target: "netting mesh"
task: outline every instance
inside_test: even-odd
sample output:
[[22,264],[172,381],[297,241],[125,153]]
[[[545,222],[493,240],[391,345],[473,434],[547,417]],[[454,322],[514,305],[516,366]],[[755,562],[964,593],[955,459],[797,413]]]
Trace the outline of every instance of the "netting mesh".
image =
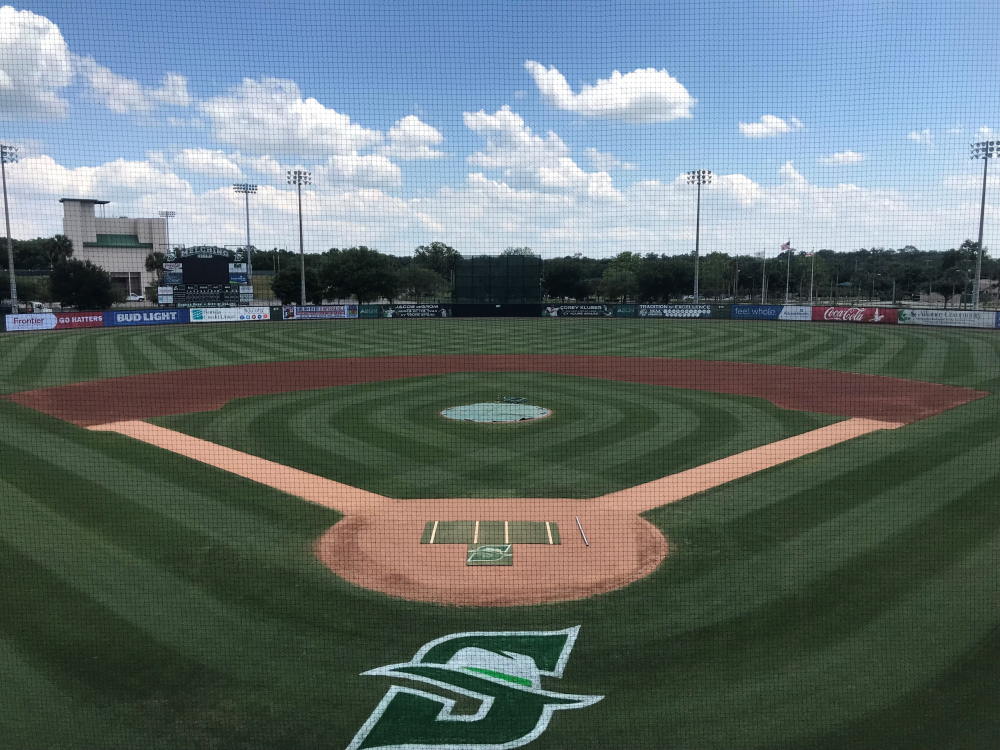
[[996,748],[1000,743],[1000,625],[996,605],[1000,564],[1000,262],[998,69],[994,62],[1000,5],[985,2],[239,3],[42,3],[0,8],[0,150],[5,218],[0,280],[0,749],[103,748],[757,748]]

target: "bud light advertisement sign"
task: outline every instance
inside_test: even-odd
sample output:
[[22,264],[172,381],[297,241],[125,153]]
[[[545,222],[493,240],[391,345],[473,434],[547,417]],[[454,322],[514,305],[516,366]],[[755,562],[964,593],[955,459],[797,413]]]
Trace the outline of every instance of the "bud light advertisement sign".
[[189,323],[188,309],[156,309],[154,310],[120,311],[107,311],[103,313],[104,327],[155,325]]

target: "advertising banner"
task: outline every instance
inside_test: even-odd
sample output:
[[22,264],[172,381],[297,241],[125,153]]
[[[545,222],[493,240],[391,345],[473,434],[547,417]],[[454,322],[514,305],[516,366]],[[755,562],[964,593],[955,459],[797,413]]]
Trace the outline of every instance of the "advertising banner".
[[152,325],[177,324],[189,322],[188,309],[160,309],[158,310],[123,311],[108,311],[103,313],[104,326],[110,327],[125,326]]
[[614,305],[594,304],[587,305],[581,304],[569,304],[567,305],[559,305],[547,306],[542,309],[542,317],[613,317],[614,313]]
[[638,317],[679,318],[712,318],[712,307],[708,305],[670,304],[660,305],[639,305]]
[[179,285],[183,283],[183,274],[179,271],[164,271],[163,281],[165,285]]
[[170,286],[161,286],[157,288],[158,304],[174,304],[174,287]]
[[359,305],[359,318],[379,318],[379,306],[372,304],[365,304],[363,305]]
[[786,321],[812,321],[812,307],[807,305],[783,305],[777,320]]
[[814,321],[869,323],[895,324],[898,320],[898,311],[894,308],[862,307],[813,307],[811,318]]
[[381,309],[380,316],[388,318],[425,318],[448,317],[447,309],[436,303],[432,304],[418,304],[390,305]]
[[266,307],[215,307],[211,308],[190,308],[190,322],[194,323],[209,322],[234,322],[265,321],[270,319],[270,309]]
[[783,305],[766,305],[734,304],[732,307],[731,318],[736,319],[773,320],[778,320],[783,308]]
[[966,310],[957,310],[903,309],[898,312],[898,320],[899,324],[913,325],[959,327],[988,328],[997,328],[998,313],[993,312]]
[[103,314],[99,312],[80,312],[78,313],[47,313],[15,314],[5,315],[6,331],[28,331],[79,328],[103,327]]
[[287,320],[346,319],[359,318],[358,304],[340,305],[302,306],[283,306],[283,319]]
[[633,318],[638,316],[638,305],[634,304],[618,304],[613,307],[615,308],[614,313],[615,317],[624,317]]
[[162,265],[163,270],[166,272],[181,272],[183,268],[182,263],[178,262],[164,262]]

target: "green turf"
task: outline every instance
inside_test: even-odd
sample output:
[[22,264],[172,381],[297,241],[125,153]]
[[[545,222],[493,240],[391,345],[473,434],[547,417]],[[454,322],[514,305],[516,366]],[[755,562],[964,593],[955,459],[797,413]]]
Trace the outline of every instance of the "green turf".
[[[541,373],[462,373],[239,399],[218,410],[156,419],[157,424],[346,484],[396,498],[481,497],[594,497],[639,484],[838,421],[836,417],[781,409],[761,399]],[[499,392],[526,395],[532,403],[553,410],[548,418],[524,423],[482,424],[448,420],[439,413],[450,406],[475,403]]]
[[[773,750],[991,749],[1000,746],[1000,627],[995,595],[1000,588],[1000,398],[992,396],[896,431],[869,435],[646,514],[666,535],[672,552],[654,575],[589,601],[506,609],[446,607],[395,600],[342,582],[315,561],[311,546],[337,514],[115,434],[90,432],[0,400],[0,748],[344,748],[394,681],[360,672],[409,659],[429,640],[457,631],[582,628],[562,680],[542,678],[552,691],[606,696],[594,707],[557,713],[532,748],[769,748]],[[603,321],[383,321],[0,335],[0,388],[10,391],[95,377],[246,361],[393,353],[558,352],[712,358],[838,368],[1000,390],[1000,337],[991,332],[761,322]]]

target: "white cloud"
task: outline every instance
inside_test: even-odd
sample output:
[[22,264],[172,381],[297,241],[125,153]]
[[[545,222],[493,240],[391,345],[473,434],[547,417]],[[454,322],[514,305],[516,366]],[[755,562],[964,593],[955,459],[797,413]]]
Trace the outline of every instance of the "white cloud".
[[949,128],[949,134],[957,135],[962,134],[964,129],[961,123],[957,123]]
[[985,139],[989,139],[996,138],[1000,137],[1000,131],[994,130],[987,126],[983,126],[978,129],[977,133],[978,137]]
[[928,128],[921,131],[912,131],[908,134],[907,138],[912,141],[923,144],[929,145],[933,143],[933,139],[931,131]]
[[397,121],[387,133],[390,144],[380,149],[380,153],[388,157],[406,160],[425,159],[433,159],[445,156],[444,152],[430,148],[443,142],[443,136],[437,129],[424,123],[416,115],[410,115]]
[[600,171],[609,172],[613,169],[618,168],[625,170],[633,170],[637,167],[633,164],[621,161],[611,153],[602,153],[598,149],[591,147],[585,148],[585,154],[594,168]]
[[182,127],[201,128],[205,126],[204,120],[198,117],[186,118],[181,118],[173,116],[169,116],[167,119],[167,124],[171,127]]
[[568,190],[595,198],[611,198],[619,195],[606,171],[586,173],[569,157],[569,148],[558,135],[551,131],[544,137],[533,133],[520,115],[511,111],[509,105],[505,105],[491,116],[484,111],[463,113],[464,122],[468,128],[486,137],[487,143],[485,151],[476,152],[466,159],[469,164],[480,168],[502,170],[508,183],[516,187],[526,187]]
[[87,95],[105,106],[112,111],[121,114],[132,112],[149,112],[160,106],[166,105],[185,107],[189,105],[191,100],[187,90],[187,79],[178,73],[166,73],[159,88],[146,87],[137,81],[117,74],[88,57],[75,57],[76,68],[89,87]]
[[313,98],[304,99],[295,81],[267,77],[259,81],[248,78],[224,95],[208,99],[199,105],[200,112],[210,120],[216,140],[239,147],[249,153],[325,156],[329,154],[349,154],[382,141],[382,134],[351,122],[350,117],[324,106]]
[[223,151],[201,148],[191,148],[182,151],[174,157],[174,163],[178,166],[189,171],[202,175],[222,179],[238,179],[243,177],[243,173],[239,166],[228,156]]
[[68,102],[59,96],[59,92],[72,82],[74,74],[72,55],[58,27],[46,18],[26,10],[18,11],[8,5],[0,8],[0,120],[26,119],[47,120],[65,118],[68,112]]
[[759,121],[754,123],[739,122],[739,132],[747,138],[758,138],[773,137],[803,129],[804,125],[798,118],[793,117],[787,122],[781,118],[771,115],[763,115]]
[[394,187],[402,184],[402,174],[400,168],[386,157],[380,154],[360,155],[352,153],[331,155],[326,164],[314,168],[314,176],[318,185],[362,187]]
[[548,68],[536,61],[525,61],[525,67],[533,77],[542,97],[560,109],[575,112],[584,116],[620,120],[635,124],[665,122],[692,117],[691,110],[696,102],[683,85],[665,70],[639,69],[623,75],[616,69],[608,79],[598,79],[595,85],[583,85],[579,94],[574,93],[564,76],[554,67]]
[[829,156],[822,156],[817,159],[818,163],[825,165],[837,165],[854,164],[862,162],[867,158],[866,154],[849,150],[841,152],[836,152]]

